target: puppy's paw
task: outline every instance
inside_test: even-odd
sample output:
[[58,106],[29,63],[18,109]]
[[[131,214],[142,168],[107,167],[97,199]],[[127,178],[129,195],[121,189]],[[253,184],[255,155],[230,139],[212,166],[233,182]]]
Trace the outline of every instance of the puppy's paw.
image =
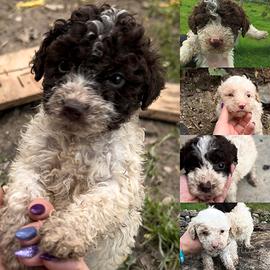
[[257,35],[256,36],[256,37],[258,40],[267,38],[269,34],[268,33],[267,31],[258,31]]
[[76,226],[68,226],[66,221],[55,216],[51,216],[44,224],[40,230],[40,234],[41,238],[40,247],[42,251],[61,259],[71,258],[76,259],[84,256],[87,252],[87,246],[84,242],[84,239],[80,239],[78,236],[78,231],[76,231]]
[[254,246],[250,244],[245,244],[244,242],[244,248],[248,250],[250,250],[254,249]]

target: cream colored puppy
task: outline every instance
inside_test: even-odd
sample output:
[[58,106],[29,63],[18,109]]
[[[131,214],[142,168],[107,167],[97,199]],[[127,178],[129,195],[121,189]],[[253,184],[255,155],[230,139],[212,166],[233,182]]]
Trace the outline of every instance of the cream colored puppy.
[[256,90],[256,86],[252,82],[252,81],[245,76],[231,76],[226,80],[218,87],[217,94],[217,105],[216,109],[217,113],[217,116],[219,116],[221,111],[221,104],[223,103],[226,107],[229,113],[231,119],[235,118],[239,118],[243,117],[247,113],[251,113],[252,115],[251,121],[255,123],[255,134],[263,134],[262,124],[261,119],[263,111],[259,96]]

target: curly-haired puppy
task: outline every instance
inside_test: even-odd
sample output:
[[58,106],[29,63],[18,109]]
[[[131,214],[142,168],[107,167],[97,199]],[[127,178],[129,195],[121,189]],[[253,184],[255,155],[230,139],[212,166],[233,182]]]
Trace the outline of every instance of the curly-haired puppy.
[[236,3],[230,0],[202,0],[198,5],[194,7],[193,11],[188,20],[189,27],[192,31],[189,31],[187,40],[183,42],[183,45],[180,50],[180,61],[182,65],[187,65],[194,57],[198,67],[234,67],[234,54],[233,50],[241,33],[243,37],[249,32],[249,36],[253,36],[255,38],[263,38],[267,36],[266,32],[262,33],[249,23],[248,19],[243,9]]
[[262,123],[261,119],[263,111],[262,107],[256,87],[246,76],[231,76],[226,80],[218,87],[217,96],[217,113],[219,116],[221,109],[222,102],[226,107],[229,113],[231,119],[235,118],[239,118],[243,117],[247,113],[252,113],[251,121],[255,123],[255,134],[263,134],[262,127]]
[[211,207],[210,208],[200,211],[197,216],[192,219],[188,226],[188,231],[190,235],[193,240],[198,239],[202,245],[203,250],[201,255],[202,255],[203,264],[204,270],[215,270],[214,263],[212,257],[220,257],[224,265],[227,270],[235,270],[235,267],[238,263],[237,244],[235,240],[231,234],[231,224],[229,219],[226,214],[219,210]]
[[231,166],[236,165],[235,169],[232,176],[232,182],[225,201],[231,202],[235,202],[237,193],[237,183],[246,176],[251,184],[256,185],[256,177],[254,165],[257,157],[257,150],[253,138],[250,136],[213,136],[207,135],[205,136],[199,136],[192,139],[183,146],[180,152],[180,168],[185,169],[185,173],[187,176],[189,192],[203,201],[210,201],[222,194],[228,177],[231,173]]
[[15,259],[14,252],[20,247],[14,238],[16,230],[29,222],[27,207],[34,198],[41,197],[48,199],[55,206],[55,211],[44,223],[39,233],[41,240],[39,247],[42,252],[46,252],[60,258],[79,258],[87,255],[90,262],[90,270],[115,270],[126,258],[134,245],[136,235],[141,222],[141,214],[144,198],[144,191],[142,171],[142,160],[144,132],[138,125],[138,110],[147,108],[159,94],[164,85],[163,69],[156,53],[152,48],[150,41],[145,35],[143,26],[137,23],[134,17],[126,11],[103,5],[99,7],[88,5],[75,10],[68,20],[58,19],[52,28],[46,35],[33,60],[32,70],[35,74],[35,80],[43,79],[44,99],[39,112],[31,121],[19,144],[18,153],[11,169],[9,187],[4,199],[4,206],[0,211],[0,254],[7,269],[11,270],[26,269]]

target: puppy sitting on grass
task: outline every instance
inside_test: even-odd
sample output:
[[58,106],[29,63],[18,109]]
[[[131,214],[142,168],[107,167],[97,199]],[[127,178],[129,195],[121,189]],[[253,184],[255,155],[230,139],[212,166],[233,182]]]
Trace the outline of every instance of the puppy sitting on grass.
[[144,29],[129,12],[104,5],[100,7],[88,5],[75,10],[68,20],[58,19],[52,28],[46,35],[33,60],[33,70],[36,80],[43,78],[43,103],[38,113],[31,121],[19,144],[17,157],[11,166],[9,186],[3,206],[0,211],[0,252],[4,264],[8,270],[26,269],[16,259],[14,253],[20,248],[15,238],[15,232],[29,221],[26,208],[34,198],[41,197],[50,201],[56,209],[45,222],[40,231],[40,250],[59,258],[76,258],[88,256],[90,270],[115,270],[123,262],[131,251],[141,222],[141,214],[144,198],[144,191],[142,171],[142,160],[144,133],[138,124],[138,110],[147,108],[158,96],[164,85],[163,69],[149,39],[144,34]]
[[221,104],[225,105],[229,113],[229,117],[232,119],[236,118],[240,118],[244,116],[248,113],[252,114],[251,120],[255,125],[255,129],[254,133],[259,135],[263,134],[262,124],[261,119],[263,111],[262,107],[256,87],[246,76],[231,76],[226,80],[218,87],[217,94],[217,105],[216,110],[219,117],[221,109]]

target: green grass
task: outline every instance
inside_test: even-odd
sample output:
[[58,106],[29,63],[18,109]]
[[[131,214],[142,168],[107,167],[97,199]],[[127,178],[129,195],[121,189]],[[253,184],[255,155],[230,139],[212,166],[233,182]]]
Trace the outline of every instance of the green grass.
[[205,203],[181,203],[181,208],[182,212],[184,210],[195,210],[199,211],[204,209],[207,208],[207,204]]
[[[179,227],[177,219],[178,214],[180,210],[180,204],[178,203],[163,204],[160,202],[155,201],[147,197],[145,201],[145,205],[143,213],[143,236],[144,240],[140,245],[140,253],[143,250],[151,250],[158,266],[157,270],[179,270],[178,252],[179,254]],[[131,255],[124,265],[119,270],[124,270],[133,269],[131,270],[143,269],[139,265],[135,257]]]
[[[270,37],[266,39],[262,40],[255,40],[247,37],[243,38],[241,37],[237,46],[235,50],[235,67],[270,67]],[[266,4],[248,3],[250,2],[245,1],[243,7],[248,16],[251,23],[258,29],[268,31],[270,36],[270,1]],[[193,7],[198,3],[198,0],[182,0],[180,7],[180,29],[182,34],[187,33],[188,29],[188,17],[192,11]]]
[[173,1],[163,0],[164,1],[157,0],[149,1],[149,5],[147,8],[147,13],[149,17],[154,18],[155,22],[150,25],[149,28],[150,35],[155,39],[159,46],[159,50],[162,57],[163,66],[165,67],[166,73],[167,81],[175,82],[179,82],[179,51],[178,47],[179,31],[179,10],[178,3]]

